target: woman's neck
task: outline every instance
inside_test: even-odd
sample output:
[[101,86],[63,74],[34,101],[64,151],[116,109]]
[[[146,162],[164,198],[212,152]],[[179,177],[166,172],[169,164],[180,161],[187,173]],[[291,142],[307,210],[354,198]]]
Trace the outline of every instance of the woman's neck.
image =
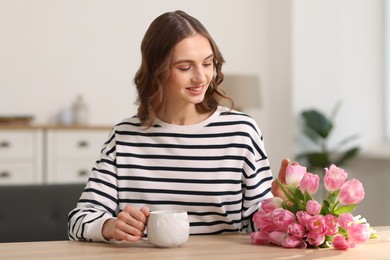
[[199,123],[207,119],[213,112],[206,112],[200,109],[196,106],[189,106],[182,108],[178,109],[176,106],[175,108],[166,106],[157,113],[157,117],[161,120],[167,123],[178,125],[190,125]]

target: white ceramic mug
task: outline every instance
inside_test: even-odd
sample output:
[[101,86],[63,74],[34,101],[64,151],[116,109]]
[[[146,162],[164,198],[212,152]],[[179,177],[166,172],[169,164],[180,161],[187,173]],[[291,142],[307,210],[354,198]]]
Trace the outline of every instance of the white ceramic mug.
[[188,216],[187,212],[183,211],[152,211],[149,216],[147,224],[147,233],[148,241],[153,244],[159,247],[177,247],[182,245],[188,240],[189,236],[189,223]]

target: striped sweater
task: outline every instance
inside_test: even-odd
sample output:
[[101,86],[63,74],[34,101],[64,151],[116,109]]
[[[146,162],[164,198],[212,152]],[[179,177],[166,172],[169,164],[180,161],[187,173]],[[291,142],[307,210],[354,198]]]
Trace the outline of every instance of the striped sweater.
[[255,121],[246,114],[220,107],[206,120],[196,125],[171,125],[156,119],[155,123],[149,130],[141,126],[137,117],[126,119],[114,127],[102,149],[100,158],[95,164],[76,208],[69,213],[68,220],[69,238],[73,240],[105,241],[101,233],[102,224],[108,219],[115,217],[127,204],[139,208],[146,205],[151,210],[186,210],[189,216],[191,234],[216,234],[226,232],[248,231],[253,230],[252,216],[258,209],[262,201],[272,196],[271,189],[272,175],[262,139],[262,135]]

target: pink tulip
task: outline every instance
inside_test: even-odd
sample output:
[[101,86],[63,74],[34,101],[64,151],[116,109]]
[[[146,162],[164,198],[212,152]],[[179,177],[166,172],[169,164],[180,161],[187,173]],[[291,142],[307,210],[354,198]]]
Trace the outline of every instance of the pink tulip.
[[293,236],[287,236],[283,242],[282,241],[282,246],[286,248],[299,248],[303,249],[307,247],[306,243],[301,239]]
[[355,224],[347,230],[348,237],[348,241],[351,243],[356,244],[362,243],[366,241],[370,238],[370,230],[368,225],[366,224]]
[[308,230],[312,233],[324,235],[326,233],[327,229],[327,227],[326,222],[324,217],[320,215],[315,215],[310,218],[308,222]]
[[271,232],[271,231],[275,230],[276,227],[273,221],[266,212],[262,211],[259,211],[255,213],[253,217],[253,221],[254,223],[259,229]]
[[315,247],[317,247],[324,243],[325,241],[325,236],[324,234],[320,234],[312,232],[309,232],[307,235],[306,241],[311,245]]
[[289,165],[286,170],[286,184],[289,186],[297,188],[306,172],[306,167],[304,167],[298,164],[299,163],[295,163]]
[[271,241],[270,240],[268,236],[269,234],[269,232],[262,230],[261,231],[253,232],[250,234],[251,238],[253,244],[260,245],[265,245],[270,244]]
[[[355,179],[347,180],[348,174],[342,169],[332,164],[329,169],[325,168],[324,186],[329,193],[327,198],[328,204],[324,202],[325,207],[331,207],[323,210],[333,212],[334,214],[321,215],[322,211],[322,205],[311,197],[307,198],[306,194],[313,195],[318,191],[320,179],[318,175],[306,172],[306,168],[297,163],[293,163],[286,168],[286,183],[291,192],[291,196],[295,197],[305,203],[305,209],[294,213],[284,208],[289,208],[290,205],[284,204],[282,198],[277,197],[273,197],[266,200],[261,204],[261,209],[253,215],[253,222],[260,229],[250,234],[251,240],[253,244],[264,245],[273,244],[287,248],[294,248],[319,247],[325,243],[326,238],[333,242],[333,248],[340,250],[346,250],[366,241],[370,238],[370,226],[367,224],[359,224],[363,221],[356,221],[351,213],[342,213],[338,215],[341,212],[349,211],[349,207],[341,208],[337,205],[357,205],[365,197],[365,193],[362,183]],[[297,202],[293,211],[302,205]],[[303,199],[300,191],[305,194]],[[291,189],[290,187],[301,189]]]
[[306,205],[306,210],[309,214],[314,215],[318,215],[320,213],[321,209],[321,204],[315,200],[309,200]]
[[275,231],[287,232],[288,226],[296,221],[295,216],[292,212],[291,212],[282,208],[277,208],[271,212],[269,216],[269,217],[273,222],[275,226]]
[[312,215],[311,215],[305,211],[298,211],[296,214],[296,215],[298,222],[299,223],[303,226],[304,226],[307,231],[308,228],[308,221],[311,219]]
[[261,208],[262,208],[264,212],[268,213],[274,210],[274,209],[282,207],[282,205],[283,199],[279,197],[273,197],[266,200],[262,203]]
[[365,195],[365,192],[362,184],[359,180],[355,179],[351,179],[353,180],[349,180],[346,182],[344,184],[341,188],[339,195],[339,200],[342,204],[346,205],[357,204],[362,201]]
[[274,244],[277,245],[282,246],[286,248],[306,248],[306,244],[303,240],[289,235],[283,232],[278,231],[274,231],[269,234],[270,241]]
[[293,223],[288,226],[287,233],[292,236],[298,238],[302,238],[306,236],[306,232],[304,226],[298,223]]
[[319,176],[315,174],[310,173],[306,173],[303,177],[299,185],[300,188],[302,192],[304,192],[306,191],[311,195],[315,194],[318,190],[319,186]]
[[334,249],[341,250],[347,250],[350,246],[349,242],[348,242],[344,236],[340,235],[336,236],[335,236],[333,240],[333,245]]
[[270,240],[273,244],[281,246],[288,235],[284,232],[276,231],[272,232],[269,235]]
[[324,186],[327,191],[332,192],[339,190],[348,178],[348,174],[342,169],[332,164],[329,169],[325,168]]
[[331,214],[328,214],[324,216],[325,221],[327,226],[327,230],[325,235],[329,236],[333,236],[337,234],[338,232],[338,226],[337,217]]
[[338,222],[341,228],[346,229],[348,229],[354,225],[355,223],[353,216],[351,213],[342,213],[338,218]]

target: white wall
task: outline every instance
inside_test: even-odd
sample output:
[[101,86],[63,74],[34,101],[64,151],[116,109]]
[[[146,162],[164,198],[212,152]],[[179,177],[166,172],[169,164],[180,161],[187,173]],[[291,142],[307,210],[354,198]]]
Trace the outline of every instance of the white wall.
[[291,25],[292,15],[292,1],[278,0],[268,1],[268,14],[267,53],[266,57],[268,62],[266,70],[267,80],[265,95],[266,103],[266,120],[268,128],[265,134],[267,149],[274,175],[278,173],[280,163],[283,158],[288,158],[293,159],[293,151],[294,143],[293,132],[292,95],[292,64],[291,60],[292,54],[292,29]]
[[343,104],[336,119],[334,142],[342,138],[356,133],[360,134],[360,143],[365,147],[381,143],[383,139],[383,100],[383,71],[382,64],[383,60],[382,41],[383,37],[382,14],[382,0],[326,0],[296,0],[294,6],[293,33],[293,84],[294,88],[293,95],[294,111],[296,115],[304,109],[311,108],[318,108],[329,115],[337,101],[341,100]]
[[209,1],[205,0],[189,2],[174,0],[167,1],[149,0],[142,1],[76,0],[0,0],[0,85],[1,89],[0,114],[34,114],[36,124],[52,122],[57,112],[70,105],[79,93],[84,95],[90,107],[90,123],[95,124],[113,124],[135,112],[135,91],[132,79],[140,63],[140,42],[150,22],[162,12],[183,9],[203,22],[218,43],[227,61],[225,71],[229,72],[257,74],[261,79],[266,63],[263,58],[265,50],[264,1],[249,0]]
[[[352,134],[359,134],[358,144],[363,148],[363,153],[345,167],[351,178],[358,178],[366,188],[366,197],[359,207],[357,211],[367,217],[369,221],[376,225],[390,225],[390,204],[386,199],[388,195],[390,161],[390,156],[380,154],[381,159],[372,155],[371,150],[385,145],[383,133],[383,51],[382,0],[294,0],[292,12],[292,49],[293,88],[292,95],[293,109],[295,122],[298,121],[299,114],[303,109],[314,108],[319,109],[329,115],[337,101],[342,100],[343,104],[336,119],[331,145]],[[300,131],[296,123],[295,136],[298,140]],[[297,152],[308,147],[296,146]]]

